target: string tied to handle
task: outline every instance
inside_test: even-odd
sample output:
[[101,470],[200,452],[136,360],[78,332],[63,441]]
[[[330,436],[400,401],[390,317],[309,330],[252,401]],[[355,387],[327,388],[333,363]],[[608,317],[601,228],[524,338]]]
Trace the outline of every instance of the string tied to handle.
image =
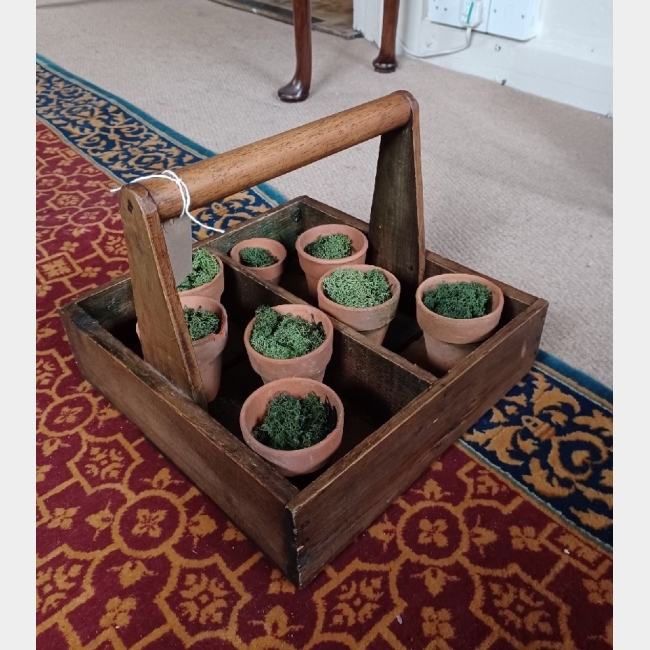
[[[199,226],[208,230],[224,234],[225,230],[209,226],[195,218],[189,211],[191,200],[189,190],[183,180],[172,170],[166,170],[159,173],[155,173],[135,178],[129,183],[134,183],[156,178],[161,179],[170,180],[174,182],[177,186],[181,195],[183,203],[183,209],[180,216],[187,216],[193,222]],[[110,193],[119,191],[121,187],[110,189]]]

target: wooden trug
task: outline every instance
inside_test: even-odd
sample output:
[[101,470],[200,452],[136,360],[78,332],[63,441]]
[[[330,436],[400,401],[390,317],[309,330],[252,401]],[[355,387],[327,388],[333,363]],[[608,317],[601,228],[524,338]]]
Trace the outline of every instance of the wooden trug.
[[[548,303],[489,277],[504,291],[505,304],[498,330],[444,377],[436,377],[427,370],[420,331],[414,317],[414,292],[423,278],[442,273],[478,273],[424,249],[424,228],[417,101],[408,93],[402,91],[175,171],[189,189],[193,210],[378,136],[382,136],[369,224],[303,195],[200,244],[223,260],[225,287],[222,302],[229,316],[229,334],[220,393],[212,403],[205,404],[198,367],[185,325],[162,232],[162,222],[178,216],[183,206],[176,185],[157,178],[126,186],[120,192],[120,205],[131,273],[81,296],[59,311],[76,360],[83,375],[240,528],[297,587],[304,587],[436,459],[530,370],[538,349]],[[248,363],[241,334],[259,304],[311,302],[295,252],[295,240],[303,230],[322,223],[345,223],[363,230],[369,238],[368,263],[387,268],[402,284],[402,302],[382,347],[335,320],[334,353],[324,379],[341,397],[347,410],[343,443],[328,466],[313,475],[286,479],[244,444],[237,420],[243,400],[262,383]],[[272,237],[282,242],[289,251],[280,285],[270,284],[228,256],[235,243],[250,237]],[[134,334],[137,316],[141,340]]]

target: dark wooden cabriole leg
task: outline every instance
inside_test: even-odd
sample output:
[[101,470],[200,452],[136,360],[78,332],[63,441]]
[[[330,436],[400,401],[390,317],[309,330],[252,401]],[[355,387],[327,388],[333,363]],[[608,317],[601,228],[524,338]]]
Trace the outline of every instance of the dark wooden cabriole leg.
[[307,99],[310,87],[312,71],[311,17],[311,11],[310,0],[293,0],[293,13],[296,59],[296,66],[295,73],[290,82],[278,90],[278,97],[285,102],[298,102]]
[[395,71],[398,65],[395,54],[396,33],[397,27],[399,8],[399,0],[384,0],[383,9],[382,35],[379,55],[373,61],[374,71],[386,73]]

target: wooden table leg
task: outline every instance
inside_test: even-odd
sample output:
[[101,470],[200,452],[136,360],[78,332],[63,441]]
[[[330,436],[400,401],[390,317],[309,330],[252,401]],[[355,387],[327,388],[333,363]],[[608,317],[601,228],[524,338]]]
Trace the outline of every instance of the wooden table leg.
[[307,99],[310,87],[312,71],[311,17],[311,5],[310,0],[293,0],[293,13],[296,59],[296,66],[295,73],[290,82],[278,90],[278,97],[285,102],[298,102]]
[[396,33],[399,9],[399,0],[384,0],[383,9],[382,37],[379,55],[373,61],[374,71],[386,73],[395,71],[398,65],[395,55]]

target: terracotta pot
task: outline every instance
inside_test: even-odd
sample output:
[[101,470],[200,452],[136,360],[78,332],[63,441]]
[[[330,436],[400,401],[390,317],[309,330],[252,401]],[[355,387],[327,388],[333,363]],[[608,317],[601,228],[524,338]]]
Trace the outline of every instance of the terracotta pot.
[[224,271],[222,262],[217,256],[213,256],[219,265],[219,272],[212,281],[211,281],[193,289],[191,289],[178,292],[181,297],[192,297],[205,296],[211,298],[217,302],[220,302],[224,289]]
[[[326,224],[313,227],[305,231],[297,238],[295,246],[301,268],[305,274],[310,295],[315,299],[317,298],[317,287],[318,281],[323,274],[330,270],[351,264],[365,264],[368,247],[368,241],[364,233],[356,228],[350,226],[331,224]],[[307,254],[304,249],[319,237],[333,234],[342,234],[350,236],[355,253],[348,257],[334,260],[320,259]]]
[[360,264],[346,265],[346,269],[356,270],[364,272],[372,270],[378,270],[384,274],[390,285],[392,296],[388,301],[377,306],[365,308],[357,308],[340,305],[327,297],[323,289],[323,282],[335,269],[327,271],[318,281],[317,288],[318,305],[321,310],[339,320],[365,336],[378,345],[382,344],[389,325],[396,313],[400,296],[400,283],[394,275],[386,270],[376,266]]
[[251,271],[270,282],[277,284],[282,274],[284,262],[287,252],[284,246],[279,242],[273,239],[265,238],[251,238],[242,241],[235,245],[230,252],[230,256],[236,261],[241,263],[240,255],[240,251],[245,248],[250,247],[261,248],[266,250],[277,258],[278,262],[266,267],[246,267]]
[[[221,327],[218,333],[209,335],[192,343],[199,369],[206,401],[210,402],[217,396],[221,382],[222,354],[227,342],[228,332],[228,319],[226,311],[221,304],[207,297],[185,296],[184,291],[180,298],[182,306],[196,309],[200,307],[218,315],[221,320]],[[139,329],[136,321],[136,332],[139,337]]]
[[[423,330],[428,359],[433,371],[442,374],[447,372],[470,353],[496,329],[499,323],[504,303],[504,297],[500,288],[490,281],[476,275],[451,273],[438,275],[428,278],[421,283],[416,291],[416,316],[419,326]],[[422,301],[423,295],[442,283],[453,283],[462,281],[481,283],[492,291],[492,302],[490,312],[482,317],[467,319],[452,319],[437,314],[428,309]]]
[[[294,476],[311,473],[323,467],[341,443],[344,423],[344,407],[338,395],[328,386],[315,380],[300,378],[286,378],[273,381],[254,391],[245,401],[240,411],[240,426],[244,440],[250,448],[273,465],[282,476]],[[304,398],[312,391],[323,401],[326,397],[337,412],[337,423],[334,429],[324,440],[308,448],[287,451],[270,448],[257,441],[251,432],[261,422],[267,411],[267,405],[276,396],[284,391],[298,398]]]
[[272,308],[281,314],[289,314],[300,317],[309,322],[323,323],[326,337],[324,342],[317,348],[308,354],[291,359],[275,359],[264,356],[253,349],[250,340],[255,318],[250,321],[244,332],[244,342],[250,363],[254,370],[262,379],[265,384],[275,380],[293,377],[303,377],[322,382],[327,365],[331,359],[333,348],[333,326],[328,316],[320,310],[310,305],[296,304],[283,304]]

